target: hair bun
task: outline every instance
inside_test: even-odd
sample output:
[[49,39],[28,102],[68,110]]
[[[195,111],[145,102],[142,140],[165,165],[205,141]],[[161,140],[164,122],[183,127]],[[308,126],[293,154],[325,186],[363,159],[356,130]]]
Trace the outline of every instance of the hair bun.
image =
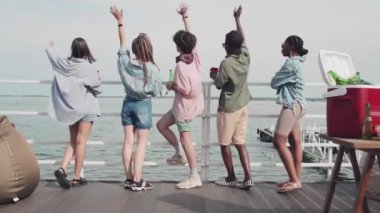
[[299,53],[301,56],[305,55],[309,52],[307,51],[309,50],[302,48]]

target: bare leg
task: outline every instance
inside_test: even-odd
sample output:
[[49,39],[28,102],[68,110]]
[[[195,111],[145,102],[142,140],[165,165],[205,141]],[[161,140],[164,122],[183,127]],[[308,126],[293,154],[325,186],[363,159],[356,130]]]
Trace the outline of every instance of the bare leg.
[[63,160],[61,164],[61,166],[64,170],[67,175],[67,172],[68,166],[73,157],[75,153],[76,145],[76,139],[78,132],[79,128],[79,124],[78,122],[74,124],[69,126],[70,136],[70,142],[67,146],[64,152],[64,155]]
[[293,157],[295,169],[296,169],[296,173],[299,180],[300,179],[301,167],[303,155],[302,151],[301,136],[301,131],[297,131],[292,131],[289,136],[289,141],[291,148],[291,152]]
[[156,125],[158,130],[173,147],[177,150],[179,150],[179,144],[178,140],[173,132],[169,127],[175,124],[175,119],[171,111],[169,111],[158,121]]
[[79,179],[80,177],[80,173],[83,167],[84,160],[85,156],[86,145],[93,123],[91,122],[86,122],[80,121],[78,125],[79,125],[78,132],[76,139],[75,159],[75,163],[74,174],[73,178],[75,179]]
[[234,172],[233,161],[230,146],[226,146],[222,145],[220,147],[223,160],[224,163],[228,174],[227,179],[227,181],[231,181],[236,179],[236,177]]
[[138,129],[136,130],[137,146],[135,151],[134,162],[134,167],[135,169],[134,174],[134,178],[133,178],[135,182],[139,182],[141,180],[142,176],[142,168],[145,157],[145,153],[147,141],[148,141],[149,133],[150,130],[148,129]]
[[240,160],[244,171],[245,176],[244,181],[250,180],[251,178],[250,166],[250,162],[248,153],[244,144],[238,144],[234,146],[237,148],[239,155]]
[[180,132],[180,140],[186,156],[189,166],[191,170],[197,169],[197,162],[195,149],[191,139],[191,133],[189,132]]
[[132,165],[132,157],[134,138],[134,133],[133,126],[131,125],[126,125],[128,126],[124,126],[124,143],[122,151],[122,158],[126,176],[127,178],[131,179],[133,178]]
[[294,160],[292,154],[286,145],[286,143],[288,136],[280,135],[282,134],[275,133],[274,142],[274,144],[278,151],[280,157],[283,163],[288,174],[289,178],[291,182],[298,182],[299,180],[294,163]]

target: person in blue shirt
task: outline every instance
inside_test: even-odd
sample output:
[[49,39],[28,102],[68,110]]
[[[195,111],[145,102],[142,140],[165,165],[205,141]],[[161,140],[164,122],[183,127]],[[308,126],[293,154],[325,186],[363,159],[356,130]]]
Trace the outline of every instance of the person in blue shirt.
[[[145,157],[146,146],[150,135],[150,130],[152,127],[152,103],[151,98],[160,94],[162,87],[159,75],[159,69],[154,60],[153,55],[153,46],[148,36],[144,33],[140,33],[132,42],[132,53],[136,56],[133,59],[127,46],[127,38],[124,26],[124,18],[123,9],[119,10],[115,5],[110,8],[110,13],[114,16],[118,24],[118,32],[120,44],[120,49],[118,52],[118,69],[125,92],[125,96],[121,112],[121,121],[124,131],[124,143],[122,151],[122,156],[126,179],[124,184],[124,188],[134,191],[149,190],[153,189],[153,185],[144,180],[142,176],[143,172],[143,164]],[[136,141],[135,153],[132,152],[135,141]]]
[[[284,165],[289,177],[289,180],[279,184],[279,188],[278,192],[283,193],[288,192],[302,188],[300,177],[300,173],[302,160],[301,127],[301,123],[300,121],[304,114],[307,106],[304,96],[304,84],[305,86],[303,75],[304,68],[303,64],[305,60],[303,56],[307,54],[308,50],[303,48],[303,40],[297,36],[293,35],[288,37],[282,45],[282,56],[289,57],[281,68],[271,80],[271,87],[277,91],[277,104],[283,105],[279,115],[274,135],[274,144]],[[290,149],[286,146],[287,140],[290,145]]]

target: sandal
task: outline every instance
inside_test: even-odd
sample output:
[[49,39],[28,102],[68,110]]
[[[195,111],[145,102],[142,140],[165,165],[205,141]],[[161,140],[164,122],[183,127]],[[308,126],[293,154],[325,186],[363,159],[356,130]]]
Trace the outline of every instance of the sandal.
[[79,179],[74,179],[73,177],[72,183],[72,187],[78,186],[79,185],[83,185],[87,184],[87,180],[84,178],[80,177]]
[[61,188],[68,189],[70,188],[70,182],[66,179],[67,175],[65,171],[61,166],[60,168],[54,171],[54,175],[55,175],[57,181]]
[[152,190],[153,188],[153,186],[149,183],[145,181],[142,179],[138,182],[133,181],[132,185],[131,183],[131,188],[129,188],[133,191],[139,191]]
[[290,181],[283,181],[285,182],[281,182],[276,185],[280,187],[280,188],[285,185],[285,184],[289,182]]
[[124,188],[127,189],[131,189],[131,186],[133,182],[133,178],[126,178],[125,182],[124,183]]
[[289,192],[303,188],[302,187],[302,185],[300,181],[296,182],[288,182],[283,185],[278,191],[278,193],[284,193]]
[[249,180],[244,181],[241,189],[248,190],[255,185],[254,184],[254,183],[252,179],[247,179]]
[[236,187],[238,184],[238,180],[235,178],[231,180],[228,180],[227,177],[225,178],[220,178],[220,179],[215,181],[215,184],[218,185],[223,186],[227,186]]
[[380,193],[367,191],[366,196],[368,199],[380,201]]

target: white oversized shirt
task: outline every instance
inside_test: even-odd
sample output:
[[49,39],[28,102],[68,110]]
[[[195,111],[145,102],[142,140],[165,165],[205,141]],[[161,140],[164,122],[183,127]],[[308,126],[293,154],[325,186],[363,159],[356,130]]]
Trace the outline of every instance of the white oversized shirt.
[[87,60],[79,58],[72,58],[70,59],[57,56],[57,55],[51,47],[47,47],[46,51],[54,72],[54,79],[51,88],[51,96],[48,110],[48,114],[53,118],[67,125],[71,125],[75,123],[85,116],[89,114],[101,115],[100,108],[97,97],[96,96],[101,93],[100,89],[101,83],[98,71],[94,63],[91,63]]

